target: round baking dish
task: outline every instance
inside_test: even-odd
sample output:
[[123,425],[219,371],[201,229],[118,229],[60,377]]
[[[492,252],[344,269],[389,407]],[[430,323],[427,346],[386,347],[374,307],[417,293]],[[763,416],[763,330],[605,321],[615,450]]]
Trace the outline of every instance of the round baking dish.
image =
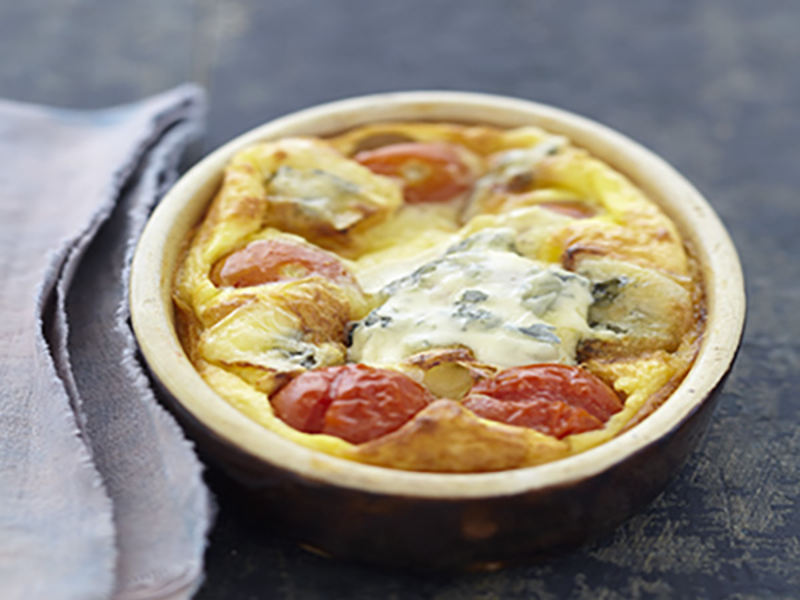
[[[277,523],[295,540],[326,555],[393,565],[432,568],[491,568],[555,552],[609,531],[658,494],[687,458],[709,421],[715,397],[734,360],[743,329],[745,303],[742,272],[734,246],[719,219],[697,190],[659,157],[619,133],[574,114],[532,102],[489,95],[454,92],[406,92],[360,97],[312,108],[272,121],[229,142],[196,165],[172,188],[151,217],[134,256],[131,280],[131,315],[140,348],[164,396],[202,452],[223,467],[258,502],[264,519]],[[665,210],[696,250],[704,279],[708,316],[703,342],[692,369],[667,401],[639,424],[606,443],[578,455],[536,467],[482,474],[439,474],[400,471],[346,461],[299,446],[259,426],[218,396],[202,379],[187,358],[175,332],[171,285],[182,244],[191,228],[198,223],[220,183],[224,165],[239,150],[258,141],[293,135],[330,135],[371,122],[388,120],[449,121],[511,127],[532,124],[565,136],[628,176]]]

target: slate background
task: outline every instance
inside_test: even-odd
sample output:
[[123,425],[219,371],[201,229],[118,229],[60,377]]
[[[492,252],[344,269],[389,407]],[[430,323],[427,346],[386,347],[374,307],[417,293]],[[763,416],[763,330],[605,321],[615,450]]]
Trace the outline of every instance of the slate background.
[[563,107],[617,128],[662,155],[699,187],[726,223],[741,254],[747,281],[749,312],[744,344],[704,441],[679,476],[658,499],[613,534],[589,546],[540,564],[487,574],[412,574],[333,562],[316,557],[254,526],[225,476],[212,467],[207,480],[219,498],[220,512],[207,555],[207,578],[198,598],[356,599],[633,598],[705,597],[709,598],[800,597],[800,388],[800,118],[800,3],[795,0],[677,0],[670,2],[515,0],[409,0],[391,3],[368,0],[140,0],[120,3],[97,0],[0,0],[0,97],[64,106],[91,108],[131,101],[190,79],[202,83],[211,94],[207,136],[190,161],[249,128],[287,112],[326,101],[364,93],[409,89],[457,89],[513,95]]

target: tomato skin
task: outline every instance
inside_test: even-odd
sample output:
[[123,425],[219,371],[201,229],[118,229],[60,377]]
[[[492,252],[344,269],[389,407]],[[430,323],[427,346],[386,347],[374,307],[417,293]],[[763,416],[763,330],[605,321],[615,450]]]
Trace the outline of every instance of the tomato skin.
[[325,420],[325,413],[334,399],[329,395],[329,390],[335,377],[336,373],[328,369],[320,369],[303,373],[281,389],[271,399],[274,410],[281,419],[296,429],[309,433],[319,433],[323,431]]
[[294,428],[307,433],[322,433],[335,436],[354,444],[360,444],[380,437],[398,429],[418,412],[435,400],[432,394],[405,374],[358,364],[329,367],[303,373],[294,379],[271,398],[276,415]]
[[254,241],[224,258],[212,270],[212,280],[218,285],[238,288],[303,278],[315,274],[337,282],[354,282],[353,277],[337,259],[321,251],[288,241],[272,239]]
[[411,142],[394,144],[360,152],[353,156],[355,160],[378,174],[401,179],[404,184],[404,198],[407,203],[414,204],[425,202],[445,202],[468,190],[474,182],[474,176],[459,154],[454,145],[440,142]]
[[493,378],[478,382],[463,401],[463,405],[482,417],[512,425],[527,427],[558,438],[599,428],[614,414],[622,409],[622,402],[613,390],[594,375],[578,367],[556,364],[540,364],[512,368],[503,371]]

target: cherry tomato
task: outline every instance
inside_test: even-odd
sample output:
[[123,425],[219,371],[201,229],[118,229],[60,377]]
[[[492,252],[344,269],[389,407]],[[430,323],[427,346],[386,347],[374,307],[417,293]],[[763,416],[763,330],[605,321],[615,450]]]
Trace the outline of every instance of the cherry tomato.
[[436,142],[424,143],[416,142],[394,144],[356,153],[354,159],[374,172],[383,175],[401,179],[404,184],[404,197],[407,203],[438,202],[447,201],[469,189],[473,183],[474,177],[467,165],[463,162],[455,146],[446,143]]
[[271,399],[276,415],[294,428],[307,433],[322,433],[335,436],[355,444],[363,443],[380,437],[396,430],[435,399],[430,392],[404,374],[391,370],[375,368],[359,364],[329,367],[302,373],[275,394]]
[[218,263],[212,271],[212,279],[216,284],[238,288],[303,278],[315,274],[337,282],[354,282],[353,277],[339,261],[325,252],[287,241],[274,239],[255,241],[229,255]]
[[482,417],[512,425],[527,427],[558,438],[599,428],[615,413],[622,409],[622,403],[614,391],[597,377],[578,367],[556,364],[540,364],[512,368],[503,371],[493,378],[481,381],[474,386],[462,404]]

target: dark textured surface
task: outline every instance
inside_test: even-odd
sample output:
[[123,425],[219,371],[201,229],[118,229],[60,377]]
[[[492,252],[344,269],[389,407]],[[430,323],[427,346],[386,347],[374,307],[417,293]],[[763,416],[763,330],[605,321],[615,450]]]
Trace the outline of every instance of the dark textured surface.
[[132,100],[192,78],[208,86],[211,101],[206,150],[257,124],[284,113],[327,100],[376,91],[433,88],[495,92],[541,101],[582,113],[620,130],[660,153],[703,191],[730,229],[745,268],[749,298],[748,326],[742,351],[714,415],[709,434],[678,477],[657,500],[607,538],[578,551],[532,566],[476,575],[408,574],[327,561],[292,546],[253,524],[224,475],[212,469],[207,479],[219,498],[221,510],[208,553],[207,580],[200,598],[435,598],[439,600],[529,598],[800,597],[800,310],[800,118],[800,4],[794,0],[684,0],[672,2],[497,0],[379,2],[364,0],[140,0],[126,3],[97,0],[0,1],[0,97],[77,107],[93,107]]

